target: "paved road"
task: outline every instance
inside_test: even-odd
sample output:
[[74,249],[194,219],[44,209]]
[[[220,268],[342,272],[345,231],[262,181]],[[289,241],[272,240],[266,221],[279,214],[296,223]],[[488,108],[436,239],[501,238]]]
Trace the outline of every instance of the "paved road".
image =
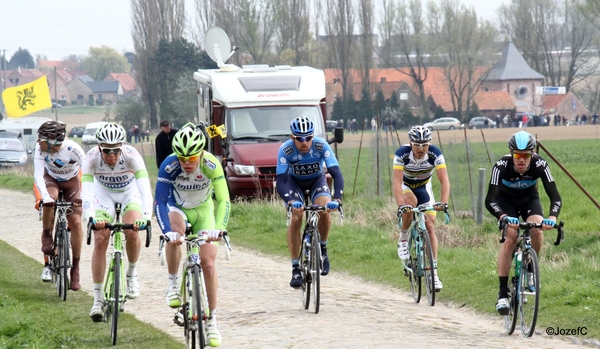
[[[443,291],[440,295],[441,301],[431,308],[425,304],[415,304],[407,291],[365,282],[355,277],[334,271],[322,281],[322,297],[321,312],[316,314],[301,307],[301,293],[288,287],[290,268],[287,261],[260,255],[240,248],[234,250],[230,261],[225,261],[220,250],[218,265],[220,280],[219,308],[217,314],[223,338],[222,348],[266,349],[293,348],[426,348],[580,348],[583,341],[577,339],[568,339],[539,335],[526,340],[518,334],[506,336],[499,316],[481,315],[465,308],[459,309],[443,303]],[[167,282],[166,266],[161,266],[157,254],[156,238],[150,248],[142,248],[139,270],[142,286],[141,298],[126,302],[126,311],[183,341],[183,330],[172,323],[172,311],[165,305],[164,294]],[[0,238],[37,260],[42,262],[39,240],[41,225],[32,207],[33,199],[30,195],[0,189],[0,219],[4,226]],[[92,247],[84,244],[82,256],[82,291],[92,293],[90,262]],[[598,348],[598,342],[594,340],[591,345]]]

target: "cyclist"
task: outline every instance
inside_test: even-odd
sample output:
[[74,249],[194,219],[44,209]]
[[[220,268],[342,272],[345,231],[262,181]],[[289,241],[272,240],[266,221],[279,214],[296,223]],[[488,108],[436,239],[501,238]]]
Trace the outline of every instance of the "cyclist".
[[[398,217],[402,216],[402,223],[398,246],[398,256],[404,261],[409,260],[408,241],[408,229],[412,219],[411,208],[422,204],[434,206],[436,210],[442,211],[448,202],[450,187],[444,156],[438,147],[430,144],[432,137],[432,133],[428,128],[421,126],[414,126],[408,133],[410,144],[404,145],[397,149],[394,156],[393,169],[394,196],[398,206]],[[428,212],[428,216],[425,222],[430,239],[433,254],[435,291],[439,291],[444,287],[438,276],[437,265],[438,242],[435,232],[435,223],[436,219],[435,212]],[[441,185],[441,202],[436,203],[433,194],[431,180],[434,170]]]
[[139,256],[141,243],[137,230],[145,228],[147,220],[151,219],[152,205],[152,195],[147,171],[143,158],[134,147],[123,144],[126,134],[122,126],[114,123],[107,123],[97,130],[96,137],[99,145],[89,150],[84,158],[82,183],[83,189],[84,218],[86,222],[92,217],[96,228],[94,235],[94,248],[92,256],[92,273],[94,288],[94,303],[89,315],[93,321],[98,322],[103,320],[103,283],[106,266],[106,252],[110,237],[110,231],[104,228],[105,224],[114,223],[115,215],[115,203],[121,203],[123,223],[128,224],[134,224],[134,230],[124,230],[126,238],[126,248],[129,265],[126,274],[127,291],[125,295],[129,298],[137,298],[140,293],[140,285],[136,265]]
[[[543,224],[543,231],[554,227],[561,208],[562,202],[553,177],[546,161],[534,152],[536,145],[536,139],[531,135],[523,130],[512,135],[508,142],[510,153],[498,160],[493,168],[485,203],[488,211],[498,219],[508,222],[506,240],[500,247],[498,258],[499,294],[496,309],[501,315],[509,314],[508,291],[508,277],[511,266],[511,261],[515,245],[519,219],[520,215],[524,221]],[[543,218],[543,210],[536,185],[538,179],[541,178],[545,191],[550,200],[549,218]],[[543,241],[543,235],[540,229],[532,229],[532,246],[539,256]],[[531,285],[534,281],[529,281]]]
[[65,201],[70,201],[75,204],[71,209],[71,214],[67,215],[67,220],[71,230],[71,243],[73,258],[70,273],[70,289],[76,291],[80,289],[79,265],[82,245],[81,208],[81,184],[79,174],[82,165],[84,152],[78,144],[71,140],[65,139],[66,125],[59,121],[47,121],[39,127],[34,159],[34,178],[35,188],[41,197],[42,209],[42,222],[43,228],[41,240],[42,244],[41,250],[44,254],[44,266],[41,278],[43,282],[50,282],[52,278],[48,255],[54,254],[52,231],[54,224],[54,203],[62,189]]
[[[159,170],[156,188],[155,212],[162,231],[166,235],[168,243],[165,249],[169,281],[166,296],[167,305],[174,308],[181,306],[181,299],[178,275],[178,271],[182,253],[180,237],[185,235],[186,221],[190,223],[194,232],[207,234],[207,243],[201,242],[200,249],[200,256],[211,316],[207,319],[207,332],[208,344],[213,347],[220,346],[221,336],[216,321],[218,281],[215,263],[221,231],[225,230],[229,219],[230,209],[229,193],[223,169],[218,159],[212,154],[203,150],[206,142],[205,134],[192,123],[188,123],[177,132],[173,139],[172,147],[174,152],[163,161]],[[215,219],[215,209],[212,197],[213,191],[217,202]]]
[[[301,273],[299,266],[299,251],[301,240],[300,231],[303,219],[304,191],[310,190],[310,201],[315,205],[327,207],[327,211],[319,212],[318,228],[321,236],[321,246],[323,270],[320,275],[327,275],[330,270],[330,263],[327,253],[327,245],[329,232],[331,225],[330,211],[338,209],[341,202],[344,185],[344,180],[337,160],[329,144],[323,139],[314,136],[314,123],[306,117],[297,117],[290,122],[291,139],[282,144],[278,152],[278,162],[276,170],[276,186],[278,193],[292,213],[291,222],[287,232],[287,239],[292,265],[292,278],[290,282],[290,287],[297,288],[302,286]],[[330,191],[325,174],[325,167],[333,178],[335,192],[332,200]]]

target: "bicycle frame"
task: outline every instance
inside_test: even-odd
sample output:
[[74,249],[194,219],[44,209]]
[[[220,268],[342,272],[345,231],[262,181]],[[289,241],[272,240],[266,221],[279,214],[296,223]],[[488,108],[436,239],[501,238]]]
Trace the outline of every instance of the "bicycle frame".
[[57,200],[54,205],[55,207],[55,220],[54,253],[51,257],[51,267],[53,280],[56,286],[58,296],[65,302],[67,298],[67,292],[69,288],[69,280],[68,271],[71,267],[70,252],[70,243],[69,235],[67,230],[68,224],[66,216],[68,215],[73,203],[64,201],[64,199],[61,191]]

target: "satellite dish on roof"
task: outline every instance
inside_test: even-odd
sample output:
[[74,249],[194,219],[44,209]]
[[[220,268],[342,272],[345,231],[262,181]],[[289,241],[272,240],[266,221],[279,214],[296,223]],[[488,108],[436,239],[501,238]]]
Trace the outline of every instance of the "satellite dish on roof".
[[230,41],[227,35],[223,29],[214,25],[205,33],[205,42],[204,42],[206,50],[210,58],[217,63],[218,67],[223,71],[235,71],[239,69],[235,65],[225,64],[225,63],[233,54],[238,49],[235,46],[232,52]]

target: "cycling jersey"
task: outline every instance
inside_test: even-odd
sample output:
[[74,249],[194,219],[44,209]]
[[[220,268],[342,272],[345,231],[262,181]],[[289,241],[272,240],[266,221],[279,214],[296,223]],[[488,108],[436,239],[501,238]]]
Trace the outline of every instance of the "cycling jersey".
[[[143,158],[133,146],[123,145],[117,162],[113,168],[107,165],[102,158],[101,152],[97,146],[90,149],[84,158],[82,172],[83,205],[85,220],[95,215],[95,204],[101,201],[118,202],[124,205],[127,203],[117,201],[126,197],[130,197],[142,213],[142,219],[147,220],[151,219],[152,205],[152,198],[149,178]],[[133,195],[138,191],[140,195]]]
[[277,178],[277,188],[278,192],[283,199],[289,201],[288,195],[293,191],[293,189],[290,179],[295,182],[314,182],[324,175],[326,167],[334,181],[335,188],[334,198],[341,199],[344,185],[343,178],[339,169],[339,164],[329,144],[323,139],[315,136],[307,153],[302,153],[296,148],[293,138],[282,144],[278,152],[278,161],[276,170]]
[[427,152],[422,159],[415,159],[410,145],[403,145],[397,149],[394,156],[393,167],[394,170],[403,170],[403,184],[412,189],[414,189],[425,185],[430,182],[434,170],[440,169],[446,167],[444,157],[440,149],[436,146],[430,144]]
[[42,151],[39,143],[35,146],[34,165],[34,182],[44,202],[53,201],[48,192],[43,175],[47,174],[58,182],[65,182],[78,175],[80,166],[82,166],[84,152],[79,144],[68,139],[63,142],[59,151],[55,153],[51,153],[47,151]]
[[168,214],[170,207],[183,208],[182,212],[187,212],[186,209],[196,208],[211,200],[211,194],[214,190],[217,202],[216,223],[216,229],[226,230],[230,212],[230,205],[228,189],[222,166],[214,155],[208,152],[203,152],[199,166],[191,174],[184,171],[176,155],[172,154],[163,161],[159,170],[155,196],[156,200],[154,209],[159,224],[163,233],[172,231]]
[[546,193],[550,199],[550,216],[558,217],[562,203],[554,179],[551,174],[550,169],[546,161],[536,154],[533,155],[530,161],[530,166],[523,175],[519,174],[515,169],[512,156],[510,154],[504,156],[494,165],[485,202],[487,210],[498,219],[506,213],[498,202],[499,200],[512,202],[516,203],[522,201],[521,199],[531,196],[539,197],[536,185],[538,179],[542,180]]

